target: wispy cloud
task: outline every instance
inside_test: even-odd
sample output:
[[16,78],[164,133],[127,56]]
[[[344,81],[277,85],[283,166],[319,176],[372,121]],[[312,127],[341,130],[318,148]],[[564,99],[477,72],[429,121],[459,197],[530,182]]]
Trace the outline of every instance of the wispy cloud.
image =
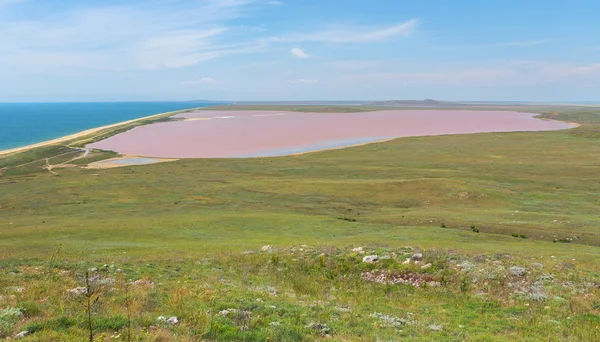
[[[252,1],[248,0],[217,0],[191,1],[174,0],[167,2],[150,0],[141,4],[79,6],[62,12],[52,13],[35,20],[0,18],[0,67],[4,68],[8,66],[36,71],[45,71],[64,68],[74,68],[112,70],[173,68],[187,66],[226,55],[250,51],[260,48],[260,44],[243,42],[224,44],[223,39],[231,29],[226,25],[227,21],[237,18]],[[17,0],[0,0],[5,3]]]
[[287,83],[294,84],[310,84],[319,83],[319,80],[317,79],[297,79],[293,80],[288,80]]
[[373,27],[346,27],[331,29],[326,29],[318,31],[300,34],[295,34],[287,36],[269,38],[271,41],[310,42],[333,43],[369,43],[384,42],[399,36],[407,37],[413,34],[419,23],[419,19],[411,19],[411,20],[392,26],[375,28]]
[[303,50],[299,48],[292,48],[290,51],[293,56],[299,58],[303,59],[310,58],[311,56]]

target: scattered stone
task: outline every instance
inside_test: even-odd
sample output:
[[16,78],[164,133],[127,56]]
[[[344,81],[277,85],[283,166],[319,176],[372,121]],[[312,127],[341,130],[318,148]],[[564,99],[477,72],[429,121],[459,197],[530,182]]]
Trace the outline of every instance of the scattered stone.
[[21,332],[16,335],[15,336],[16,339],[20,339],[25,337],[29,335],[31,333],[28,331],[23,331]]
[[261,252],[263,252],[272,253],[274,251],[274,247],[270,245],[266,245],[261,248]]
[[407,319],[386,315],[379,313],[376,312],[369,315],[370,318],[374,318],[379,320],[380,321],[382,326],[387,327],[393,327],[397,328],[402,326],[405,325],[414,325],[418,324],[417,322],[410,319],[410,318]]
[[410,264],[411,258],[408,258],[401,264],[406,265]]
[[540,269],[544,267],[544,265],[540,263],[535,262],[531,264],[532,267]]
[[326,325],[328,324],[320,323],[310,323],[307,327],[314,330],[319,332],[321,335],[325,335],[330,333],[331,329]]
[[385,255],[379,258],[381,260],[391,260],[391,256],[387,255]]
[[153,286],[154,284],[154,282],[149,280],[141,279],[134,281],[129,283],[130,285],[139,286]]
[[166,320],[166,323],[170,325],[175,325],[179,324],[179,322],[178,317],[174,316]]
[[355,247],[357,248],[353,248],[352,251],[358,253],[363,251],[363,247]]
[[523,276],[527,273],[527,269],[522,267],[517,266],[513,266],[509,268],[509,274],[513,276]]
[[90,272],[96,272],[99,270],[96,268],[91,268],[87,270]]
[[159,316],[157,319],[157,321],[162,322],[166,322],[167,318],[164,316]]
[[438,325],[432,324],[428,326],[429,329],[433,331],[441,331],[443,330],[443,326],[442,325]]
[[472,271],[476,269],[476,266],[468,261],[465,261],[457,265],[463,270],[463,271],[468,272]]
[[411,260],[416,261],[421,261],[423,259],[423,255],[420,253],[416,253],[412,255]]
[[441,285],[432,275],[428,274],[407,273],[403,274],[392,274],[385,271],[372,271],[368,272],[362,272],[361,277],[367,281],[383,284],[400,284],[411,285],[415,287],[421,287],[425,285],[433,287],[437,287]]
[[279,326],[280,324],[280,322],[276,322],[277,321],[273,322],[270,322],[269,325],[272,326]]
[[362,261],[366,263],[373,263],[378,261],[379,259],[377,255],[368,255],[363,258]]
[[76,287],[78,288],[74,288],[67,291],[69,295],[79,296],[82,295],[86,295],[87,293],[87,288],[85,287]]
[[229,315],[232,311],[231,311],[227,309],[221,311],[217,314],[220,316],[225,316]]
[[433,264],[429,263],[420,267],[422,268],[420,269],[427,269],[432,267],[432,265]]

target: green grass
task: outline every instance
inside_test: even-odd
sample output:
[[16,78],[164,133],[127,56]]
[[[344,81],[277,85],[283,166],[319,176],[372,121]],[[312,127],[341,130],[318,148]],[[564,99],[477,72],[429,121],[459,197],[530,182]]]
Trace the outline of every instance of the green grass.
[[[85,285],[82,276],[89,267],[99,268],[112,285],[98,289],[102,299],[92,314],[97,338],[126,340],[129,322],[136,340],[300,341],[330,338],[341,341],[409,340],[570,341],[598,340],[600,262],[598,219],[600,175],[600,110],[596,108],[541,108],[533,109],[549,118],[580,122],[581,128],[552,132],[481,134],[407,138],[346,149],[279,158],[190,160],[102,170],[73,168],[56,170],[58,177],[38,166],[5,172],[0,181],[0,307],[20,308],[22,315],[0,325],[10,335],[26,329],[35,330],[30,340],[81,340],[87,335],[82,298],[66,295],[66,290]],[[436,288],[376,284],[362,279],[361,274],[374,268],[384,272],[427,274],[443,282]],[[57,147],[0,159],[0,165],[11,165],[61,151]],[[357,246],[392,258],[367,266],[350,249]],[[430,269],[401,264],[416,249],[423,250]],[[524,266],[529,272],[521,279],[507,273],[510,266]],[[156,321],[157,316],[178,316],[182,323],[173,326]],[[413,320],[419,324],[389,327],[383,317],[389,320]],[[137,278],[151,281],[154,285],[124,286]],[[255,253],[264,245],[275,245],[276,253]],[[465,272],[457,264],[471,262],[475,268]],[[546,299],[533,299],[532,289],[539,289]],[[220,316],[216,313],[231,308],[242,311]],[[101,154],[88,156],[92,160],[107,157]],[[430,328],[441,324],[441,332]]]

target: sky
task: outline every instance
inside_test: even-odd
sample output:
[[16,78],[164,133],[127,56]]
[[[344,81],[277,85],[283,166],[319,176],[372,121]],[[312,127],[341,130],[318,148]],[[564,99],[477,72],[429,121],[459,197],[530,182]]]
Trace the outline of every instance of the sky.
[[256,101],[425,99],[475,101],[600,101],[600,2],[583,0],[512,0],[492,1],[470,0],[451,1],[443,0],[282,0],[278,1],[256,0],[0,0],[0,101],[100,101],[197,100]]

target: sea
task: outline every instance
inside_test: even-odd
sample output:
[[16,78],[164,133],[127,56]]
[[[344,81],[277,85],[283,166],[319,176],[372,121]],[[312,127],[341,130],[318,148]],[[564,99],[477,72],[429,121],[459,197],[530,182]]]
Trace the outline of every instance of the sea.
[[45,103],[40,102],[26,103],[0,103],[0,151],[20,147],[45,141],[76,133],[85,130],[101,126],[108,125],[161,113],[186,109],[216,105],[224,103],[197,101],[187,101],[183,102],[104,102],[98,103],[86,102],[64,103],[53,102]]

